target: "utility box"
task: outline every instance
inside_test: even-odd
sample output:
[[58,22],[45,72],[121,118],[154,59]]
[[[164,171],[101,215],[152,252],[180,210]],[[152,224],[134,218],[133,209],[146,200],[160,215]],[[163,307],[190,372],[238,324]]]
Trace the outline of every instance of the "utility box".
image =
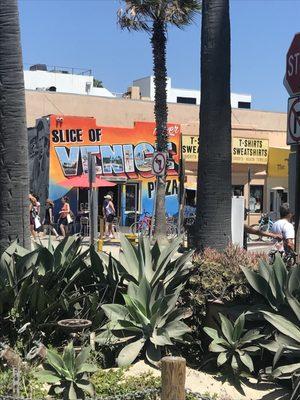
[[244,217],[245,201],[243,196],[233,196],[232,199],[232,208],[231,223],[232,243],[241,247],[243,247],[244,227]]

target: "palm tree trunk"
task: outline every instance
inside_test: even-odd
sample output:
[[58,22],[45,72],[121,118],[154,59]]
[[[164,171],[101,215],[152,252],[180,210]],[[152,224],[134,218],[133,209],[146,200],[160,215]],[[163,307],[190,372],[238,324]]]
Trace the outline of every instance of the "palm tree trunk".
[[[155,92],[155,103],[154,110],[156,125],[156,150],[162,152],[166,152],[168,139],[167,130],[168,111],[167,104],[167,94],[166,90],[167,84],[166,53],[166,33],[164,21],[154,20],[151,41],[153,56]],[[166,173],[165,175],[157,178],[155,204],[155,218],[154,235],[155,239],[164,239],[166,235],[165,195],[166,187]]]
[[19,17],[17,0],[0,0],[0,188],[0,254],[13,240],[18,239],[21,245],[30,248],[28,197],[29,190],[28,185],[28,148],[25,107],[25,97],[23,71],[20,37]]
[[201,57],[201,94],[199,148],[197,194],[197,209],[195,239],[197,249],[202,251],[205,247],[211,247],[218,250],[223,250],[230,241],[231,237],[231,116],[230,93],[230,33],[229,0],[203,0],[202,5]]

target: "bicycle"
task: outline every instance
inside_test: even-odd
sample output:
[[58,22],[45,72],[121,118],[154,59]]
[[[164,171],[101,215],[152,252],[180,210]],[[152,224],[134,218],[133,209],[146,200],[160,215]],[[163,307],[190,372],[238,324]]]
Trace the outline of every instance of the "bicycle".
[[[259,220],[259,222],[260,223],[251,225],[251,229],[252,228],[259,230],[263,232],[268,232],[272,231],[272,227],[274,223],[268,214],[262,214]],[[258,235],[254,234],[248,234],[249,239],[252,241],[258,241],[260,237]],[[267,237],[261,237],[261,240],[265,242],[269,242],[274,239]]]
[[286,265],[288,267],[293,267],[297,263],[296,259],[297,257],[297,253],[292,250],[287,251],[283,250],[279,250],[275,248],[270,251],[268,255],[269,257],[269,262],[272,266],[274,263],[276,258],[276,254],[279,254],[283,261]]
[[131,232],[134,234],[145,236],[149,235],[150,233],[152,218],[150,214],[144,210],[143,212],[144,213],[140,215],[139,221],[133,223],[130,227]]
[[[144,236],[150,235],[150,233],[152,226],[152,217],[149,213],[144,210],[140,217],[139,221],[138,221],[134,223],[130,226],[131,233],[139,235]],[[178,235],[178,229],[174,217],[171,217],[167,216],[167,218],[166,235],[168,239],[172,239]]]

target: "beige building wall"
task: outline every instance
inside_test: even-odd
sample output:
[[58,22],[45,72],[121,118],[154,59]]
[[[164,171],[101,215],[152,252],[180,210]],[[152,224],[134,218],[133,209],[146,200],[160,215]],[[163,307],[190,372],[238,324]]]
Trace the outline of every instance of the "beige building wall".
[[[26,91],[26,100],[27,122],[28,127],[34,126],[37,118],[50,114],[67,115],[88,116],[95,117],[98,125],[132,127],[135,121],[154,121],[153,105],[151,101],[116,98],[107,98],[83,95],[49,92]],[[280,113],[243,109],[232,109],[232,137],[268,139],[270,147],[289,148],[286,144],[286,113]],[[264,211],[269,211],[268,206],[270,195],[270,190],[277,178],[268,184],[267,165],[256,165],[232,164],[232,175],[233,185],[244,185],[244,196],[248,199],[248,167],[251,167],[252,177],[251,185],[264,185]],[[197,136],[199,131],[199,106],[184,104],[168,104],[169,122],[181,124],[182,135]],[[187,162],[186,168],[188,182],[195,185],[197,173],[197,162]],[[280,179],[279,183],[287,187],[288,177]],[[258,219],[258,215],[253,215],[251,220],[254,224]]]

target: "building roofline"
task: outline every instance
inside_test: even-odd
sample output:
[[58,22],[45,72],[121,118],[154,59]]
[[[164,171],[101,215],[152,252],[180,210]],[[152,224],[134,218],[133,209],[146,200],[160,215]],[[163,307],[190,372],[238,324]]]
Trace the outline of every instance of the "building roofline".
[[[133,99],[118,97],[101,96],[93,95],[80,94],[76,93],[62,92],[55,92],[39,90],[27,89],[25,89],[25,92],[42,93],[42,94],[53,95],[64,95],[81,96],[85,98],[94,98],[107,99],[116,101],[120,100],[125,101],[137,102],[146,103],[154,103],[154,101],[152,101],[149,97],[149,100]],[[278,114],[287,114],[287,112],[285,111],[277,111],[257,109],[253,109],[233,108],[232,106],[232,111],[235,110],[250,112],[260,112]],[[199,105],[183,103],[168,102],[168,104],[173,105],[175,105],[179,107],[195,107],[199,108],[201,106]]]

